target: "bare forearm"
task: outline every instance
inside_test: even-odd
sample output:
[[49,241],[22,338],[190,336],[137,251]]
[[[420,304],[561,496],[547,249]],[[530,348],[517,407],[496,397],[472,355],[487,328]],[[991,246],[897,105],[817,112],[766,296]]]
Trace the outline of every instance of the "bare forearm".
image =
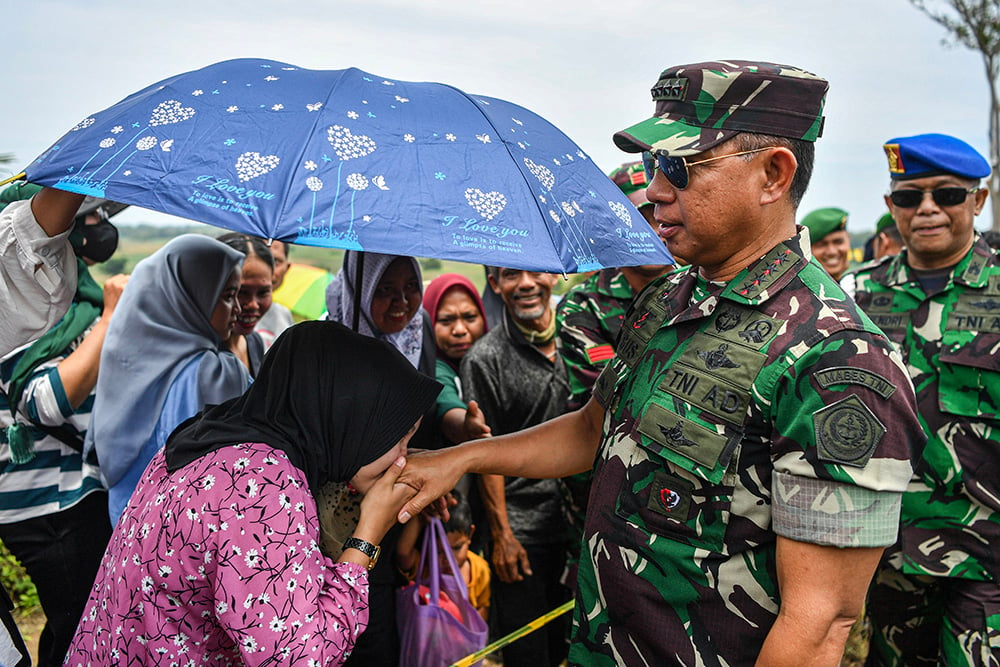
[[588,470],[591,466],[600,441],[603,409],[592,401],[579,410],[566,414],[534,427],[510,434],[463,444],[462,447],[473,447],[468,456],[469,472],[473,472],[539,479],[563,477]]
[[803,619],[798,619],[785,615],[780,615],[771,629],[756,662],[757,667],[835,667],[841,663],[848,635],[855,618],[838,618],[820,627]]
[[839,665],[850,628],[861,612],[866,591],[883,550],[879,548],[843,548],[799,542],[779,536],[776,543],[776,558],[781,604],[778,616],[764,643],[756,665],[769,667],[789,665]]
[[399,520],[404,523],[421,511],[430,503],[451,490],[463,473],[471,472],[540,479],[564,477],[590,468],[600,441],[604,410],[596,403],[591,401],[578,411],[567,414],[530,429],[507,435],[470,441],[458,446],[411,456],[399,482],[417,490],[417,495],[400,511]]
[[453,408],[445,413],[441,421],[442,431],[450,443],[459,443],[466,439],[464,422],[465,418],[465,410],[458,408]]
[[511,532],[507,513],[505,493],[505,478],[500,475],[485,474],[479,476],[479,487],[491,534],[495,536]]
[[33,196],[31,203],[32,213],[41,228],[51,237],[63,232],[72,225],[76,213],[85,196],[51,188],[45,188]]
[[68,401],[74,409],[78,408],[94,389],[97,381],[101,351],[108,325],[109,318],[105,317],[96,324],[89,334],[74,351],[58,365],[57,370]]

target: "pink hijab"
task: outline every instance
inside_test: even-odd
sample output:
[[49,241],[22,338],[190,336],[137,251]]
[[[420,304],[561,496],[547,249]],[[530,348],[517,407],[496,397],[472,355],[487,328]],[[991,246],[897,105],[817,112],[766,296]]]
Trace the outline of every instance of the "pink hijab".
[[[488,330],[483,302],[477,289],[471,281],[463,275],[455,273],[447,273],[439,276],[430,282],[424,291],[422,304],[424,309],[429,315],[432,323],[436,321],[436,314],[440,302],[444,295],[452,288],[457,286],[463,288],[472,298],[483,317],[484,333]],[[437,358],[453,363],[442,354],[440,350],[437,350]]]

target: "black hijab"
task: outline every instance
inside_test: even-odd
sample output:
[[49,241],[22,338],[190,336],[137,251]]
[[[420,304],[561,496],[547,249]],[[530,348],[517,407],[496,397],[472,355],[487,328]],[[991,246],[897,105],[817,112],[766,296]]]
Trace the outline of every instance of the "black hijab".
[[355,333],[336,322],[303,322],[286,330],[268,351],[256,380],[243,395],[210,408],[179,426],[171,435],[165,447],[167,469],[172,472],[216,449],[245,442],[262,442],[285,452],[293,465],[303,471],[314,493],[329,481],[348,481],[361,467],[379,458],[393,447],[433,403],[442,386],[416,370],[399,351],[384,342]]

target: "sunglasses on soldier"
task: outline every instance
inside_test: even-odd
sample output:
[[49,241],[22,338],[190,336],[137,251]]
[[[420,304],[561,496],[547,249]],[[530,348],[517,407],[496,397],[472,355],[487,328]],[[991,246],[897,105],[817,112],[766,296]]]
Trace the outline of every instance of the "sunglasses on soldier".
[[944,187],[931,190],[911,189],[903,189],[891,191],[889,197],[893,204],[900,208],[914,208],[919,206],[923,200],[925,194],[930,193],[935,204],[944,207],[956,206],[965,202],[967,196],[980,190],[982,188]]
[[751,154],[767,150],[773,147],[766,147],[723,155],[692,162],[683,157],[673,157],[662,154],[655,154],[648,152],[642,152],[642,160],[647,179],[651,182],[658,167],[667,179],[677,190],[684,190],[689,185],[689,168],[695,166],[731,157]]

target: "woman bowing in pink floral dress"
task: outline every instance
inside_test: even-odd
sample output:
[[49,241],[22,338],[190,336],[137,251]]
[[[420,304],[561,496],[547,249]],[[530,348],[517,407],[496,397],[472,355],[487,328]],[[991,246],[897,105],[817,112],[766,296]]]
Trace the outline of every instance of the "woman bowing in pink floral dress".
[[[404,464],[407,444],[423,413],[433,404],[441,385],[419,373],[395,348],[331,322],[307,322],[288,329],[270,349],[255,383],[241,396],[209,409],[181,425],[149,465],[115,530],[67,659],[67,665],[149,664],[340,665],[349,655],[355,641],[368,623],[368,571],[377,557],[378,544],[413,490],[393,483]],[[337,563],[319,551],[320,530],[314,493],[330,481],[348,481],[362,497],[360,518]]]

